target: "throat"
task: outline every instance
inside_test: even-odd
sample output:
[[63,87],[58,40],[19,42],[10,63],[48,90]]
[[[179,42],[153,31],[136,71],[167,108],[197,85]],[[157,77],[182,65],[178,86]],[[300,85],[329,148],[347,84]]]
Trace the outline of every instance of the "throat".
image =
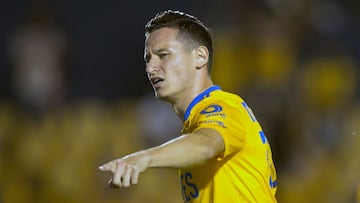
[[183,120],[187,110],[189,106],[193,99],[193,97],[182,97],[174,101],[172,104],[172,106],[174,111],[181,120]]

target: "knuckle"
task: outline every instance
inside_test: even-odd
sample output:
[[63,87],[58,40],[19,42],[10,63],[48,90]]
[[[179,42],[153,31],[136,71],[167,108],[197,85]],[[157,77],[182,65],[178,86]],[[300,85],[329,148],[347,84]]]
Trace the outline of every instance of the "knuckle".
[[120,183],[117,182],[113,180],[110,180],[109,182],[109,186],[112,188],[120,188],[121,187]]

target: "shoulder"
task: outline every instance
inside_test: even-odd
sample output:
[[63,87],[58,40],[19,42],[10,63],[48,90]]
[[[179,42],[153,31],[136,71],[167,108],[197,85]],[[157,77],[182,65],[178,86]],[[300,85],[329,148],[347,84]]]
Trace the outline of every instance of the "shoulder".
[[229,106],[237,106],[243,102],[243,100],[239,95],[232,93],[220,90],[218,91],[214,91],[209,97],[205,99],[203,103],[206,104],[212,103],[216,103]]
[[199,114],[207,114],[219,112],[225,112],[238,111],[242,104],[243,100],[241,97],[235,94],[219,90],[220,91],[215,91],[211,93],[208,97],[201,101],[194,110],[194,114],[196,112]]

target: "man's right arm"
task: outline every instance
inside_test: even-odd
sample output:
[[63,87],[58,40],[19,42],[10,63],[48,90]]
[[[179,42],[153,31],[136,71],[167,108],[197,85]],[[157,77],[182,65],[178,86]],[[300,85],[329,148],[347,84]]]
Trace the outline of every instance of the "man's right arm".
[[113,173],[112,184],[119,187],[127,187],[133,184],[137,184],[138,182],[139,175],[148,168],[157,168],[161,167],[172,168],[185,168],[201,164],[223,152],[224,150],[224,142],[222,137],[216,130],[208,128],[201,128],[192,133],[183,135],[167,142],[159,146],[137,152],[112,161],[98,168],[102,171],[110,171]]

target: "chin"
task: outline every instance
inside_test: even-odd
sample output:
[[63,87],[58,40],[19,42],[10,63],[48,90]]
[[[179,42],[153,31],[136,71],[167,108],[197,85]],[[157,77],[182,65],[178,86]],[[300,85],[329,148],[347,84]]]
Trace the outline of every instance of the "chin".
[[161,94],[161,92],[156,91],[154,92],[155,98],[168,102],[170,101],[169,98],[169,96],[165,94]]
[[163,98],[162,97],[161,93],[160,93],[154,89],[154,94],[155,98],[159,99]]
[[160,94],[159,93],[155,91],[155,98],[163,100],[166,98],[164,95]]

